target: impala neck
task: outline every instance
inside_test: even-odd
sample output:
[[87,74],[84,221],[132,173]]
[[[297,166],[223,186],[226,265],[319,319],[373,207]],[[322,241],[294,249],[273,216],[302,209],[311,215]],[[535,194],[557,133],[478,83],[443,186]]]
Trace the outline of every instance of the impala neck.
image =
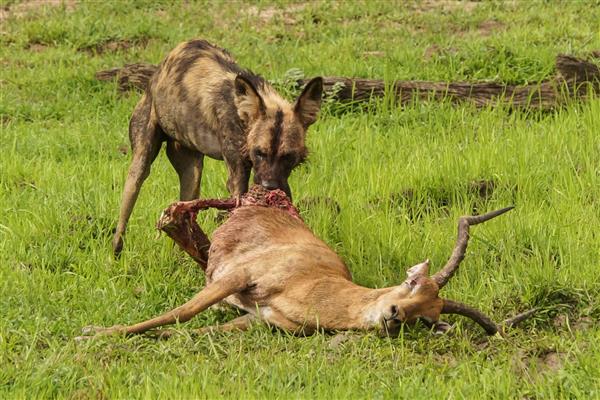
[[320,325],[325,326],[332,330],[363,329],[379,326],[380,322],[380,312],[376,304],[381,296],[393,290],[393,288],[372,289],[360,286],[352,282],[345,280],[341,280],[336,282],[327,281],[327,294],[323,296],[318,296],[319,300],[314,305],[314,309],[319,310],[318,317]]

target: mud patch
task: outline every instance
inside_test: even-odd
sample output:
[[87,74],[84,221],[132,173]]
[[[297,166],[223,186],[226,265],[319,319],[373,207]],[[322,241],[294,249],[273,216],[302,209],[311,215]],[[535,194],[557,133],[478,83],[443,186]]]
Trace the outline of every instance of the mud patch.
[[342,348],[347,344],[352,342],[358,337],[351,332],[340,332],[335,335],[329,340],[328,347],[331,350],[336,350]]
[[577,318],[573,318],[566,314],[559,314],[552,320],[552,324],[555,328],[560,329],[567,329],[573,331],[584,331],[592,328],[595,324],[594,320],[588,316],[584,316]]
[[519,350],[514,356],[512,362],[513,369],[517,374],[527,378],[530,381],[533,377],[532,372],[536,372],[539,374],[555,374],[561,370],[567,358],[567,354],[551,349],[543,349],[532,352],[527,352],[523,350]]
[[548,351],[538,356],[537,361],[537,366],[539,371],[557,372],[562,368],[564,361],[565,356],[564,354],[552,351]]
[[383,57],[387,54],[383,51],[366,51],[362,53],[362,56],[365,58],[378,57]]
[[437,12],[441,11],[446,13],[456,11],[463,11],[469,13],[473,11],[479,4],[479,2],[475,1],[441,0],[425,0],[416,2],[408,6],[412,11],[419,14],[422,13]]
[[505,25],[501,22],[494,20],[486,20],[479,23],[477,27],[476,31],[480,36],[485,37],[490,36],[495,33],[504,29]]
[[28,43],[25,48],[30,51],[37,53],[43,52],[47,50],[50,46],[44,43],[34,41],[29,43]]
[[141,38],[123,39],[111,39],[102,41],[98,43],[82,46],[77,49],[78,51],[87,53],[92,55],[97,54],[111,53],[121,51],[126,51],[130,49],[135,47],[139,47],[143,48],[146,47],[150,39],[146,37]]
[[[300,3],[298,4],[291,4],[285,7],[285,9],[279,8],[272,6],[263,7],[251,6],[244,10],[244,14],[259,21],[263,24],[268,24],[274,21],[282,21],[284,25],[296,25],[299,21],[297,14],[305,9],[308,3]],[[317,23],[321,21],[314,21]]]
[[18,3],[5,5],[0,7],[0,22],[10,18],[20,18],[39,13],[40,10],[56,7],[64,7],[66,11],[72,12],[76,6],[76,0],[26,0]]

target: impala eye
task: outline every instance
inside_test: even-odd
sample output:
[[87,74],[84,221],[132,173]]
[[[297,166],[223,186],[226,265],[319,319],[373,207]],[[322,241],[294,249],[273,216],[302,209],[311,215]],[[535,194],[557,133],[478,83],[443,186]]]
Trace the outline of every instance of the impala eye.
[[406,282],[409,287],[414,288],[416,286],[417,282],[417,280],[415,279],[409,279],[411,280],[407,280]]

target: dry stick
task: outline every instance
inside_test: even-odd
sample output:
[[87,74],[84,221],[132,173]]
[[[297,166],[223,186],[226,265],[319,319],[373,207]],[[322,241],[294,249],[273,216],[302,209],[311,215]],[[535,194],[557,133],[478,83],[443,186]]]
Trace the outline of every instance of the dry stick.
[[[528,85],[507,85],[495,83],[475,83],[461,82],[453,83],[418,81],[395,81],[391,83],[376,79],[367,79],[340,77],[324,77],[324,88],[326,92],[334,93],[334,98],[339,101],[363,101],[368,100],[372,97],[383,97],[388,90],[393,90],[399,100],[400,104],[410,104],[414,99],[425,100],[433,99],[438,100],[449,99],[454,102],[465,101],[471,102],[478,107],[503,103],[516,108],[545,109],[552,109],[564,103],[568,97],[585,97],[590,89],[600,93],[600,68],[592,63],[575,57],[564,55],[558,55],[556,59],[556,69],[559,75],[554,79]],[[299,80],[299,86],[306,84],[309,80]]]
[[[479,107],[504,103],[512,107],[546,110],[562,105],[569,97],[585,98],[590,90],[600,93],[600,68],[593,63],[572,56],[558,55],[556,59],[557,76],[552,79],[528,85],[507,85],[495,83],[489,83],[406,81],[386,82],[382,80],[341,77],[324,77],[324,87],[327,93],[332,93],[336,101],[367,101],[373,97],[383,97],[391,88],[401,104],[409,104],[415,99],[426,100],[431,99],[440,100],[449,99],[454,102],[467,101]],[[144,91],[157,68],[154,64],[138,63],[98,72],[95,77],[100,80],[111,80],[117,77],[119,90],[123,92],[133,89]],[[303,87],[309,80],[298,80],[298,85]],[[596,52],[591,55],[596,57]]]

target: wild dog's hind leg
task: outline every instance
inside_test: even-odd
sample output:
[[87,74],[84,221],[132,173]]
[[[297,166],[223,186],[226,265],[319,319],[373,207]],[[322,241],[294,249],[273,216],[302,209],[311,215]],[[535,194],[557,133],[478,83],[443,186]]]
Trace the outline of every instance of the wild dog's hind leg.
[[199,152],[184,147],[179,143],[175,141],[168,141],[166,148],[167,155],[171,163],[179,176],[180,184],[180,200],[184,201],[189,200],[193,200],[199,197],[201,178],[203,166],[203,154]]
[[123,333],[126,334],[137,334],[142,333],[154,328],[166,325],[170,325],[178,322],[182,323],[187,321],[200,312],[231,295],[239,292],[247,288],[249,284],[249,279],[243,268],[239,268],[236,272],[229,274],[214,281],[207,286],[186,303],[170,311],[152,319],[129,326],[125,326],[117,325],[109,328],[95,327],[87,327],[83,329],[83,335],[98,334],[103,335]]
[[123,238],[126,228],[129,219],[143,183],[150,173],[151,165],[157,156],[161,146],[164,135],[161,129],[152,114],[151,100],[148,96],[144,95],[136,107],[130,121],[129,134],[133,152],[133,158],[129,168],[123,192],[118,224],[114,235],[112,244],[115,256],[119,255],[123,246]]

